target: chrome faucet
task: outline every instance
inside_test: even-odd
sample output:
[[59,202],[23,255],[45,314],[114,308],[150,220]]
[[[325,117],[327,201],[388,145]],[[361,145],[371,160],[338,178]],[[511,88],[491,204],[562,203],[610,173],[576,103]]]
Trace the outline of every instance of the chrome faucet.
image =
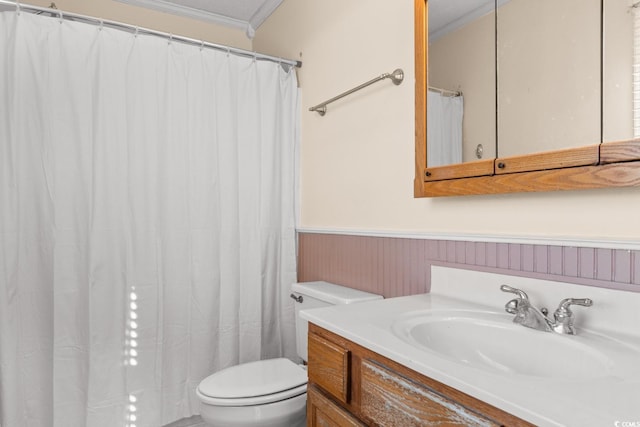
[[592,300],[587,298],[581,299],[568,298],[561,301],[560,305],[554,313],[554,319],[552,322],[547,316],[548,310],[544,308],[539,310],[530,303],[528,296],[525,292],[507,285],[503,285],[499,288],[504,292],[515,293],[518,297],[511,300],[505,305],[505,309],[508,313],[515,314],[513,321],[524,326],[538,330],[563,334],[575,335],[576,331],[573,325],[573,312],[569,309],[570,305],[592,306]]

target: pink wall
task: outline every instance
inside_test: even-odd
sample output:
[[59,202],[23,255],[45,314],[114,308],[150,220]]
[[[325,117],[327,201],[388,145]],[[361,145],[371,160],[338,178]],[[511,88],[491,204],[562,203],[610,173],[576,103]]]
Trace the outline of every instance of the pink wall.
[[323,280],[392,297],[428,292],[430,288],[430,268],[432,264],[512,275],[523,276],[601,287],[640,292],[640,251],[579,247],[501,243],[358,236],[315,233],[299,233],[298,281]]

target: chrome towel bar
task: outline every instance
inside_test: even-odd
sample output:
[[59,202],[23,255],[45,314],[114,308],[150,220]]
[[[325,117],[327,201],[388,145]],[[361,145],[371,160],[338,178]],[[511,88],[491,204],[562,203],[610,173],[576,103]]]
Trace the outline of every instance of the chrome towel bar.
[[404,73],[402,69],[397,69],[390,73],[385,73],[371,80],[345,92],[330,99],[313,107],[309,108],[309,111],[315,111],[321,115],[319,116],[324,116],[327,111],[327,105],[346,96],[351,94],[372,84],[377,82],[388,78],[391,79],[394,84],[397,85],[401,84],[404,78]]

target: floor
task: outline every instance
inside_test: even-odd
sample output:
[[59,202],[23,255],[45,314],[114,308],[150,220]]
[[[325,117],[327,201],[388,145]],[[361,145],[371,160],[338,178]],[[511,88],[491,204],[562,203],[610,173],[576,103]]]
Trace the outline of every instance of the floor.
[[170,424],[163,426],[166,427],[206,427],[200,416],[192,416],[194,417],[186,418],[182,419]]

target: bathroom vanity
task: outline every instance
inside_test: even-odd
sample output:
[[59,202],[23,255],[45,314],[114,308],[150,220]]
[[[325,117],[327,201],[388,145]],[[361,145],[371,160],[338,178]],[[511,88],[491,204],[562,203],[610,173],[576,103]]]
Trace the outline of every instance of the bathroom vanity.
[[[628,292],[433,266],[431,293],[347,306],[331,307],[300,312],[309,322],[309,373],[307,415],[307,426],[415,426],[438,425],[481,426],[599,426],[640,421],[640,338],[638,334],[640,293]],[[513,316],[503,309],[513,295],[499,290],[503,283],[528,291],[532,304],[553,309],[565,298],[592,298],[593,307],[574,307],[576,336],[530,329],[513,322]]]
[[411,426],[442,425],[468,427],[493,426],[531,426],[531,424],[419,373],[311,323],[309,333],[309,375],[307,409],[307,425],[315,427],[380,425],[385,426]]

